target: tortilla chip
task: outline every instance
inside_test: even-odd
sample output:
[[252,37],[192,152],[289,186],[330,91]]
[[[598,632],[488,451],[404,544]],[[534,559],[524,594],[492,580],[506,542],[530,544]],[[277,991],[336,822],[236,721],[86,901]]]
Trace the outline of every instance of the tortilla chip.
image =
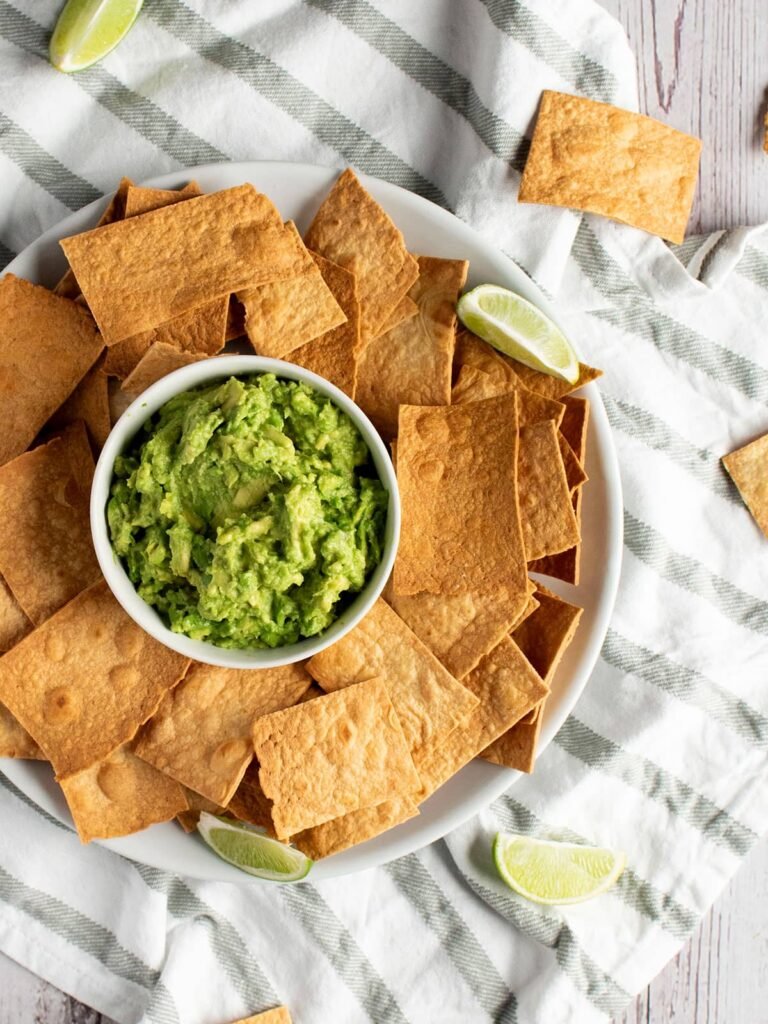
[[566,550],[580,541],[579,526],[575,515],[553,421],[546,421],[523,428],[520,432],[518,469],[520,512],[526,555],[529,561]]
[[229,295],[228,308],[225,333],[225,343],[245,336],[245,309],[235,295]]
[[32,622],[38,625],[96,580],[100,573],[91,538],[89,511],[90,489],[94,471],[94,463],[84,424],[79,420],[62,435],[0,467],[0,516],[3,526],[0,536],[0,570],[18,603]]
[[282,358],[321,335],[344,323],[346,318],[344,311],[335,298],[315,260],[305,247],[293,222],[288,222],[285,229],[295,236],[296,245],[302,252],[302,262],[295,275],[287,279],[268,282],[252,289],[238,292],[237,297],[245,308],[245,323],[246,333],[257,354],[275,358]]
[[455,337],[456,303],[466,280],[468,265],[466,261],[441,259],[419,256],[419,276],[408,295],[417,304],[419,313],[388,332],[370,341],[359,357],[355,399],[385,439],[397,435],[399,405],[448,405],[451,401],[451,380]]
[[201,812],[205,812],[217,815],[227,815],[227,808],[211,801],[187,787],[182,786],[187,803],[189,809],[180,811],[175,818],[187,834],[194,832],[197,826]]
[[236,791],[228,803],[227,811],[238,819],[264,829],[268,835],[275,838],[274,824],[272,820],[272,802],[264,793],[259,780],[259,768],[258,763],[255,759],[250,762]]
[[[529,571],[563,580],[574,585],[578,585],[580,577],[580,566],[581,542],[560,553],[532,560],[529,564]],[[582,488],[577,488],[572,497],[572,501],[578,527],[581,532],[581,520]]]
[[282,1006],[234,1022],[232,1024],[292,1024],[292,1020],[287,1008]]
[[313,860],[319,860],[375,837],[395,826],[418,815],[418,807],[409,796],[399,796],[373,807],[363,808],[301,832],[291,838],[291,843]]
[[560,431],[570,446],[579,462],[584,465],[586,457],[586,447],[588,432],[590,405],[587,399],[566,394],[562,399],[565,410],[560,427]]
[[489,593],[508,586],[511,592],[526,592],[527,577],[517,501],[516,466],[518,439],[515,394],[460,406],[434,407],[401,406],[398,445],[398,475],[403,523],[398,557],[394,570],[394,590],[397,595],[424,592],[444,594]]
[[547,90],[543,91],[540,108],[519,191],[519,201],[567,207],[596,213],[647,231],[674,243],[682,243],[692,206],[702,142],[649,117],[585,98]]
[[253,742],[259,765],[259,780],[266,796],[273,801],[272,816],[277,837],[283,838],[364,807],[375,806],[398,795],[409,794],[419,790],[420,782],[385,684],[381,679],[374,678],[284,710],[272,713],[257,720],[253,728]]
[[525,621],[539,606],[539,601],[535,595],[537,586],[533,581],[529,581],[530,589],[528,597],[526,602],[513,624],[509,632],[513,634],[515,629]]
[[504,638],[499,645],[486,655],[472,672],[464,678],[464,683],[479,698],[479,706],[450,735],[446,741],[420,769],[423,785],[420,798],[427,797],[517,722],[549,692],[547,687],[512,639]]
[[146,331],[220,297],[270,281],[294,276],[302,266],[303,254],[293,234],[285,229],[273,204],[248,184],[178,203],[62,240],[61,244],[108,346],[140,332]]
[[4,579],[0,575],[0,655],[10,649],[33,629],[33,624],[21,608],[8,587]]
[[360,341],[360,309],[355,275],[318,255],[313,253],[313,257],[324,280],[346,317],[345,322],[290,353],[290,361],[320,375],[338,387],[350,397],[354,398],[357,370],[357,353]]
[[33,285],[8,273],[0,281],[0,398],[7,413],[0,443],[0,466],[25,451],[47,420],[62,404],[96,361],[104,345],[87,311],[71,300],[58,297],[46,289]]
[[559,430],[557,433],[557,440],[566,476],[569,491],[573,494],[574,490],[579,487],[589,479],[568,442]]
[[768,433],[747,445],[723,457],[722,462],[739,491],[743,500],[762,532],[768,537]]
[[152,188],[132,185],[128,188],[125,200],[124,218],[128,218],[168,206],[193,197],[199,196],[203,193],[196,182],[191,182],[182,188],[173,190]]
[[85,423],[93,450],[97,453],[101,450],[111,430],[111,423],[107,376],[102,367],[100,360],[83,378],[69,397],[50,418],[43,429],[44,433],[58,432],[79,420]]
[[[129,178],[123,177],[120,181],[116,190],[96,225],[98,227],[106,225],[122,219],[125,215],[125,206],[128,190],[133,184]],[[72,270],[68,269],[53,290],[55,294],[75,300],[80,294],[80,288]]]
[[405,295],[395,307],[379,329],[380,335],[388,332],[416,315],[419,308],[415,301],[409,295]]
[[59,780],[73,818],[81,842],[88,843],[93,839],[123,836],[143,830],[153,824],[170,820],[188,807],[183,788],[176,782],[137,757],[124,745],[102,761]]
[[352,631],[309,660],[307,669],[326,691],[333,691],[378,676],[385,683],[417,769],[422,762],[476,706],[476,699],[446,669],[384,600],[379,599],[372,609]]
[[416,262],[407,251],[402,234],[384,211],[362,186],[353,172],[347,168],[340,176],[318,210],[305,237],[307,247],[346,269],[356,273],[361,311],[361,337],[364,342],[376,336],[414,282],[418,273]]
[[270,712],[294,705],[309,687],[311,680],[302,664],[263,670],[238,670],[195,663],[180,685],[167,694],[157,712],[140,733],[134,748],[137,755],[214,803],[224,807],[234,794],[253,755],[250,732],[254,720]]
[[[543,721],[543,716],[540,711],[535,717],[522,719],[480,754],[485,760],[529,774],[534,770],[539,739]],[[545,703],[542,701],[539,708]]]
[[141,359],[137,365],[121,384],[122,390],[137,395],[165,376],[182,367],[207,358],[205,354],[181,351],[170,345],[159,342],[155,342]]
[[100,762],[133,738],[141,725],[155,712],[165,692],[174,686],[185,673],[189,661],[157,642],[137,626],[121,608],[102,579],[74,599],[0,659],[0,699],[38,743],[59,776],[69,775]]
[[573,384],[561,379],[528,367],[517,361],[504,356],[505,363],[512,368],[519,379],[527,388],[545,398],[556,401],[560,400],[574,391],[602,376],[603,371],[579,362],[579,376]]
[[4,705],[0,703],[0,757],[5,757],[21,759],[45,760],[44,756],[38,745],[24,728],[18,722]]

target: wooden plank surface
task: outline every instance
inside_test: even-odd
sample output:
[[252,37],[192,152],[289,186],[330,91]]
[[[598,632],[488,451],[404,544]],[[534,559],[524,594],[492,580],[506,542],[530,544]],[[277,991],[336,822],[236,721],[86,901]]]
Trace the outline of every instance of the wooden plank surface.
[[[768,157],[762,151],[762,122],[768,100],[768,0],[599,0],[625,27],[638,62],[640,110],[704,139],[699,186],[689,230],[693,233],[768,221]],[[760,843],[697,930],[693,939],[615,1024],[768,1024],[768,840]],[[0,1024],[111,1024],[107,1019],[81,1005],[0,955]]]

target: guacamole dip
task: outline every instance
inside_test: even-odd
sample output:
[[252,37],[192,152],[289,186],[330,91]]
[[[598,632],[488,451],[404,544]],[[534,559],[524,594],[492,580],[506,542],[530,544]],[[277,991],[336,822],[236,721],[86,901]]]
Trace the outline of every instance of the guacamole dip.
[[161,613],[173,631],[229,648],[276,647],[318,634],[330,625],[364,584],[381,558],[388,497],[374,469],[368,447],[349,417],[312,387],[264,374],[207,386],[178,395],[163,406],[142,429],[131,450],[117,458],[107,513],[112,542],[140,596]]

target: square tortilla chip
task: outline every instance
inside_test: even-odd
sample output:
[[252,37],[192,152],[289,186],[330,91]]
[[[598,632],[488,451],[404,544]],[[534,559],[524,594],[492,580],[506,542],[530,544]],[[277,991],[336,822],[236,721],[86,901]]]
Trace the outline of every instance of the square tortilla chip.
[[[532,560],[529,564],[529,571],[563,580],[576,586],[579,582],[580,571],[581,542],[561,552]],[[577,488],[572,497],[572,501],[577,523],[580,531],[581,523],[582,488]]]
[[579,375],[575,383],[570,383],[554,376],[540,372],[506,356],[502,356],[507,365],[511,367],[521,382],[530,390],[542,397],[555,401],[559,401],[574,391],[602,376],[602,371],[583,363],[579,363]]
[[[96,225],[98,227],[106,225],[122,219],[125,215],[125,206],[128,190],[134,183],[128,178],[124,176],[120,181],[117,188]],[[80,294],[80,289],[72,270],[68,269],[56,285],[53,290],[56,295],[76,300]]]
[[399,796],[372,807],[363,808],[299,833],[291,838],[292,844],[313,860],[319,860],[373,838],[395,826],[418,815],[418,807],[409,796]]
[[764,535],[768,538],[768,433],[747,445],[723,457],[722,462],[737,488],[744,502]]
[[254,720],[270,712],[294,705],[309,687],[312,680],[301,664],[263,670],[238,670],[195,663],[181,683],[167,694],[156,713],[143,729],[134,746],[136,754],[163,772],[220,806],[225,806],[234,794],[253,755],[250,732]]
[[586,98],[544,90],[531,145],[519,191],[519,201],[567,207],[598,214],[644,230],[677,244],[682,242],[693,201],[702,142],[649,117]]
[[313,253],[313,257],[324,280],[346,317],[346,321],[290,353],[290,361],[320,375],[334,384],[353,399],[355,390],[357,371],[357,354],[360,343],[360,308],[355,275],[318,255]]
[[233,1022],[233,1024],[292,1024],[292,1020],[287,1008],[282,1006]]
[[189,661],[148,636],[127,616],[102,580],[75,598],[0,659],[0,699],[36,741],[61,777],[69,775],[100,762],[133,738],[141,725],[155,712],[165,692],[174,686],[185,673]]
[[128,218],[168,206],[193,197],[199,196],[203,193],[196,182],[191,182],[182,188],[172,190],[130,185],[127,190],[123,217]]
[[412,794],[420,788],[420,781],[384,681],[374,678],[284,710],[272,713],[257,720],[253,728],[254,749],[259,762],[259,780],[266,796],[273,801],[272,816],[277,837],[283,838],[364,807],[375,806],[398,795]]
[[111,423],[107,376],[102,367],[101,359],[82,379],[73,392],[50,418],[43,429],[43,433],[58,432],[79,420],[85,423],[93,450],[97,453],[101,450],[111,429]]
[[452,734],[420,771],[423,782],[422,798],[427,797],[517,722],[547,695],[548,688],[511,638],[504,638],[499,645],[486,655],[464,681],[467,686],[479,699],[479,706]]
[[207,358],[205,354],[181,351],[170,345],[160,342],[155,342],[147,351],[121,385],[122,390],[137,395],[141,393],[161,378],[182,367]]
[[127,835],[141,831],[151,825],[169,820],[187,809],[187,801],[182,786],[140,759],[126,746],[117,750],[104,760],[69,776],[59,779],[81,842]]
[[238,819],[264,829],[270,837],[275,837],[274,826],[272,819],[272,802],[264,793],[259,780],[259,768],[258,763],[255,759],[250,762],[236,791],[228,803],[227,811]]
[[587,475],[571,447],[561,432],[557,431],[557,439],[564,467],[569,490],[572,495],[575,489],[583,485],[588,479]]
[[363,187],[353,172],[348,168],[340,176],[318,210],[305,236],[307,247],[335,263],[355,273],[358,279],[358,293],[361,306],[361,336],[364,343],[378,334],[415,281],[418,271],[416,262],[407,251],[402,234],[385,212]]
[[100,572],[91,537],[89,513],[90,489],[94,471],[94,462],[84,424],[79,420],[62,435],[0,467],[0,518],[4,524],[0,536],[0,570],[18,603],[34,624],[39,625],[76,595],[99,578]]
[[560,431],[570,446],[582,466],[585,464],[590,408],[589,400],[584,398],[566,394],[562,399],[565,411],[560,427]]
[[0,446],[0,466],[25,451],[47,420],[64,402],[96,361],[103,347],[103,343],[87,311],[71,300],[56,296],[48,290],[7,274],[0,281],[0,394],[6,413]]
[[529,561],[566,550],[580,541],[579,527],[573,507],[555,427],[551,420],[524,427],[520,432],[518,472],[520,511],[526,555]]
[[4,579],[0,575],[0,654],[9,650],[33,629],[33,624],[21,608],[8,587]]
[[61,240],[63,248],[106,343],[112,345],[139,332],[146,331],[222,296],[269,281],[296,275],[302,264],[303,255],[292,233],[285,229],[272,203],[248,184],[178,203]]
[[371,610],[355,628],[331,646],[310,659],[306,668],[327,692],[377,676],[385,683],[417,769],[421,763],[476,706],[476,698],[455,679],[384,600],[379,599]]
[[455,337],[456,303],[466,280],[468,265],[465,261],[418,256],[419,276],[408,295],[418,305],[418,314],[386,333],[368,342],[359,359],[355,399],[385,439],[397,435],[399,405],[448,405],[451,401],[451,382]]
[[285,229],[294,235],[296,244],[302,252],[302,263],[296,274],[290,278],[268,282],[252,289],[238,292],[237,297],[245,309],[245,327],[247,336],[257,354],[274,358],[283,358],[319,336],[346,322],[345,312],[335,298],[312,254],[306,249],[293,222],[288,222]]
[[494,592],[501,586],[526,593],[527,578],[517,499],[516,467],[518,439],[515,394],[460,406],[430,407],[401,406],[398,445],[398,473],[403,523],[398,557],[394,570],[394,590],[397,595],[424,592],[449,594]]
[[380,327],[380,335],[388,332],[416,315],[419,307],[416,303],[409,295],[405,295]]
[[[527,716],[516,724],[482,752],[480,756],[489,761],[522,772],[530,774],[534,769],[539,739],[543,721],[543,715],[540,710],[532,719]],[[537,707],[541,708],[544,701]]]
[[24,728],[18,722],[4,705],[0,704],[0,757],[22,759],[45,760],[44,756],[38,745]]

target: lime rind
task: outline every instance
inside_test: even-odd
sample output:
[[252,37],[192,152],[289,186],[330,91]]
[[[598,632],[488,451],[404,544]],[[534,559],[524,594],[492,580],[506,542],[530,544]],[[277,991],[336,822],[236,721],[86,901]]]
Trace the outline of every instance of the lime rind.
[[285,883],[300,881],[308,875],[314,862],[298,850],[265,835],[262,830],[244,823],[202,812],[197,827],[202,839],[220,858],[250,875],[265,880]]
[[533,369],[559,378],[573,384],[579,379],[579,359],[573,347],[556,324],[539,309],[523,297],[500,286],[483,284],[462,295],[457,305],[458,317],[467,328],[500,351]]
[[68,0],[59,17],[49,44],[49,59],[54,68],[65,73],[72,73],[84,70],[101,60],[113,50],[131,29],[143,5],[143,0]]
[[605,848],[539,839],[499,831],[493,840],[493,859],[500,877],[513,890],[530,901],[543,905],[571,905],[581,903],[605,892],[615,884],[626,866],[626,854]]

